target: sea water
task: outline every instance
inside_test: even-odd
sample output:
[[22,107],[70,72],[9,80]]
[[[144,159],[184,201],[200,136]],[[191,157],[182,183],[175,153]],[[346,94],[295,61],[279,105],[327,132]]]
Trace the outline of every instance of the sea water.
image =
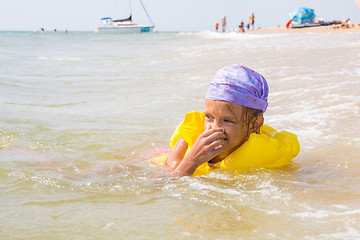
[[[86,32],[0,32],[0,239],[360,239],[360,33],[289,33],[247,34],[202,32],[192,33],[160,33],[117,35],[105,35]],[[265,115],[265,123],[279,130],[286,130],[297,134],[302,150],[289,166],[278,169],[254,169],[236,173],[216,170],[205,176],[193,177],[169,178],[159,175],[161,168],[151,163],[151,151],[168,148],[168,141],[174,129],[188,111],[203,110],[206,87],[218,69],[232,63],[239,63],[257,70],[267,79],[270,87],[269,108]]]

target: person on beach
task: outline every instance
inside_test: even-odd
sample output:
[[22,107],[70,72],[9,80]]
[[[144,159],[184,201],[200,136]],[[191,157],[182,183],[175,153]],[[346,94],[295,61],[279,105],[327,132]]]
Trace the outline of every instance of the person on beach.
[[[229,156],[242,151],[244,145],[245,149],[249,149],[249,145],[256,144],[256,135],[260,135],[264,120],[263,113],[267,110],[268,85],[264,77],[258,73],[248,68],[241,65],[236,64],[222,68],[216,73],[215,77],[210,83],[206,95],[204,112],[193,112],[187,113],[184,120],[177,128],[170,142],[172,147],[164,165],[167,168],[174,174],[182,176],[187,175],[193,175],[202,166],[210,168],[229,160]],[[294,138],[293,142],[284,144],[277,140],[264,136],[264,145],[259,149],[254,151],[266,155],[275,153],[279,155],[274,159],[280,159],[286,156],[286,160],[281,163],[274,164],[269,161],[257,165],[250,162],[247,166],[258,166],[262,167],[271,166],[280,166],[288,164],[291,159],[297,155],[299,151],[299,147],[296,135],[287,132],[280,138]],[[243,161],[243,159],[231,159],[231,161]],[[245,148],[245,143],[250,139],[249,143]]]
[[218,32],[219,24],[217,21],[215,24],[215,28],[216,32]]
[[244,22],[242,20],[239,26],[239,28],[237,32],[245,32],[244,26]]
[[254,24],[255,18],[254,13],[252,13],[249,18],[250,23],[251,23],[252,28],[254,31]]
[[350,19],[351,18],[348,18],[344,20],[341,22],[341,27],[348,28],[349,28],[350,24],[351,24]]
[[226,27],[227,21],[226,20],[226,16],[224,16],[224,18],[222,20],[222,32],[225,32],[226,31]]
[[249,20],[247,22],[247,30],[251,29],[250,28],[250,24],[254,30],[254,21],[255,17],[253,12],[251,15],[250,13]]

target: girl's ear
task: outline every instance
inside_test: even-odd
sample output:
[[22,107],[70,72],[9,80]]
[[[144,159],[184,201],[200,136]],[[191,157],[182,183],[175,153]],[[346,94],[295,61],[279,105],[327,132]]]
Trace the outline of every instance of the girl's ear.
[[264,118],[261,114],[261,116],[259,116],[253,119],[250,123],[249,127],[250,133],[257,133],[261,126],[262,126],[264,122]]

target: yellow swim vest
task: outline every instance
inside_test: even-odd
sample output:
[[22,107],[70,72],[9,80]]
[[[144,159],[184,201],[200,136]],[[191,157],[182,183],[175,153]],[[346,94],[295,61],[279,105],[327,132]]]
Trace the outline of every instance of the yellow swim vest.
[[[254,168],[274,168],[284,166],[290,163],[293,158],[296,157],[300,150],[300,146],[296,135],[286,131],[278,131],[266,125],[263,125],[260,130],[260,134],[252,133],[247,141],[223,160],[218,163],[210,165],[207,163],[200,165],[196,170],[193,175],[201,175],[206,174],[215,168],[230,169],[232,170]],[[173,148],[180,137],[188,143],[188,152],[194,144],[198,137],[204,130],[204,121],[205,117],[203,112],[194,111],[192,112],[186,113],[184,120],[179,124],[170,140],[170,147]],[[159,160],[164,164],[167,158],[163,158],[162,160],[158,159],[156,161],[160,164]]]

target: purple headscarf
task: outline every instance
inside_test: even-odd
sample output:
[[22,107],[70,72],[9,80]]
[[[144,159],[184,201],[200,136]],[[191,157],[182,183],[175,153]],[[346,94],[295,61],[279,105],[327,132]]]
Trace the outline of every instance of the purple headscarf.
[[241,65],[230,65],[219,70],[216,74],[214,78],[210,83],[209,87],[206,94],[206,98],[214,100],[218,100],[230,102],[238,104],[247,107],[261,110],[265,112],[268,105],[267,101],[268,93],[268,85],[264,77],[251,69],[245,67]]

